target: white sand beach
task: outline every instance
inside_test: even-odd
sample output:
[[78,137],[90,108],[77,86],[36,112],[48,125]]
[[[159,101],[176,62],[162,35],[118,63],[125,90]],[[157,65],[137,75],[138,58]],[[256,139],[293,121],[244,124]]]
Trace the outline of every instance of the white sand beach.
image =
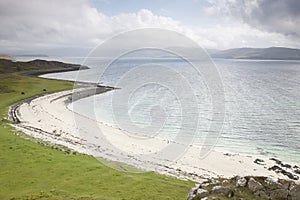
[[[66,146],[75,151],[115,161],[124,162],[143,170],[157,171],[158,173],[171,175],[180,178],[197,180],[214,177],[232,177],[236,175],[245,176],[249,175],[258,176],[268,176],[276,179],[281,178],[286,179],[288,177],[267,169],[275,165],[275,161],[260,157],[265,161],[260,164],[255,163],[256,157],[246,156],[212,151],[204,158],[199,157],[200,147],[190,146],[187,149],[181,148],[179,144],[173,144],[173,149],[185,149],[184,154],[176,156],[176,160],[172,161],[164,160],[160,153],[173,142],[166,141],[157,138],[145,139],[139,139],[130,136],[120,130],[106,125],[75,113],[68,109],[66,103],[73,91],[64,91],[59,93],[50,94],[36,98],[30,101],[21,103],[16,112],[20,122],[13,126],[29,135],[49,142]],[[83,125],[78,126],[78,121],[82,121]],[[96,130],[102,130],[100,135]],[[284,169],[292,173],[289,168]],[[95,123],[98,127],[95,130]],[[81,88],[76,90],[85,90]]]

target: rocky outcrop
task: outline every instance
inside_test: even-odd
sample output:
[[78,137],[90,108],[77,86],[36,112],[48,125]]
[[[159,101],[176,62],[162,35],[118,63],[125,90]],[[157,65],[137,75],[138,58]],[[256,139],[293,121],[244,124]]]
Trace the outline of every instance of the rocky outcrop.
[[[296,166],[296,165],[292,167],[290,164],[283,163],[281,160],[274,158],[270,158],[270,160],[275,162],[275,166],[274,164],[273,166],[268,168],[268,170],[273,171],[279,174],[281,174],[287,177],[292,180],[299,180],[299,175],[298,177],[300,171],[298,166]],[[256,163],[258,162],[253,161]]]
[[248,187],[251,192],[256,192],[260,190],[264,189],[264,188],[261,183],[257,181],[253,178],[251,177],[248,182]]
[[187,199],[189,200],[212,199],[225,199],[229,198],[236,199],[257,199],[280,200],[300,200],[300,185],[295,184],[295,182],[287,180],[280,179],[276,181],[269,177],[253,177],[249,176],[245,177],[238,176],[230,179],[213,179],[205,181],[200,184],[196,184],[194,188],[191,190]]
[[[295,181],[299,180],[300,170],[300,168],[299,167],[295,165],[292,167],[292,165],[285,163],[282,161],[276,158],[270,158],[269,160],[275,163],[268,167],[268,170],[273,171],[278,174],[283,175],[290,179]],[[254,164],[255,163],[259,165],[266,166],[266,162],[262,159],[257,158],[257,159],[254,160]]]
[[292,186],[292,187],[289,193],[289,194],[292,200],[297,199],[297,200],[300,199],[300,185],[296,185]]

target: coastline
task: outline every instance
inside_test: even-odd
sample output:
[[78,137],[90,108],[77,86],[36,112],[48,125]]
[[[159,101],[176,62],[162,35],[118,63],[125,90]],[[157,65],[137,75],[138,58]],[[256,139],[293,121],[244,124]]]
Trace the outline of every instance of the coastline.
[[[70,100],[73,90],[66,91],[40,96],[20,102],[10,107],[9,116],[15,115],[15,122],[14,127],[35,138],[55,144],[63,145],[75,151],[93,156],[99,158],[128,164],[141,170],[150,171],[177,177],[177,178],[198,181],[205,179],[218,178],[230,178],[236,176],[266,176],[275,179],[290,179],[289,175],[298,176],[293,170],[294,169],[284,165],[281,161],[262,157],[258,158],[250,156],[244,156],[237,154],[231,154],[214,151],[211,151],[207,157],[199,158],[200,147],[191,146],[187,150],[179,159],[174,162],[166,162],[157,158],[148,159],[147,154],[154,153],[167,146],[169,142],[156,138],[152,138],[148,140],[137,140],[125,134],[120,130],[103,124],[100,122],[96,122],[103,134],[101,139],[98,134],[82,134],[82,127],[77,127],[74,120],[74,116],[79,118],[89,124],[95,124],[95,121],[72,111],[66,107],[71,102]],[[78,99],[86,97],[90,95],[90,91],[94,92],[97,87],[87,86],[86,87],[75,89],[75,93],[82,94]],[[97,93],[98,94],[112,90],[114,88],[102,86]],[[277,171],[274,167],[281,164],[280,168],[289,173],[288,175]],[[106,143],[103,141],[109,141],[113,146]],[[176,143],[175,146],[179,147],[181,145]],[[117,153],[116,148],[122,151]],[[90,127],[83,131],[89,130]]]

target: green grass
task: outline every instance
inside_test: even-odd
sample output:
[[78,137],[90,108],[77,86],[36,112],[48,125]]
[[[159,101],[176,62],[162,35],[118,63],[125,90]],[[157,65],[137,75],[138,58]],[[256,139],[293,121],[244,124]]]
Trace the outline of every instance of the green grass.
[[[68,154],[60,150],[55,149],[49,145],[45,145],[15,130],[4,120],[0,124],[0,199],[108,199],[177,199],[185,199],[189,190],[193,186],[192,182],[179,180],[169,177],[153,173],[128,173],[115,170],[104,165],[96,159],[90,156],[79,154]],[[0,75],[0,108],[0,114],[1,118],[5,117],[8,109],[9,105],[26,98],[43,93],[43,88],[50,92],[58,91],[72,88],[73,84],[69,82],[26,77],[12,74],[8,75]],[[23,96],[21,92],[25,93]]]
[[[9,74],[5,75],[1,74],[0,77],[0,116],[1,118],[7,115],[8,107],[12,104],[24,99],[40,94],[48,92],[54,92],[73,88],[73,83],[65,81],[54,80],[50,80],[38,78],[34,78],[22,76],[15,74]],[[46,92],[42,91],[46,88]],[[21,94],[23,92],[26,94]]]

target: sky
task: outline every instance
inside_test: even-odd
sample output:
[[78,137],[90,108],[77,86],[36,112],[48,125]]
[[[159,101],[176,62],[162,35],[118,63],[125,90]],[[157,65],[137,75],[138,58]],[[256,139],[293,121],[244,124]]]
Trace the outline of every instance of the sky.
[[28,0],[24,1],[16,0],[0,0],[0,42],[1,48],[0,53],[15,54],[65,54],[70,56],[84,54],[103,42],[114,36],[127,31],[144,28],[160,28],[178,32],[191,39],[205,49],[223,49],[245,47],[253,47],[262,48],[274,46],[279,46],[295,48],[300,48],[300,0],[294,0],[176,0],[62,0]]

